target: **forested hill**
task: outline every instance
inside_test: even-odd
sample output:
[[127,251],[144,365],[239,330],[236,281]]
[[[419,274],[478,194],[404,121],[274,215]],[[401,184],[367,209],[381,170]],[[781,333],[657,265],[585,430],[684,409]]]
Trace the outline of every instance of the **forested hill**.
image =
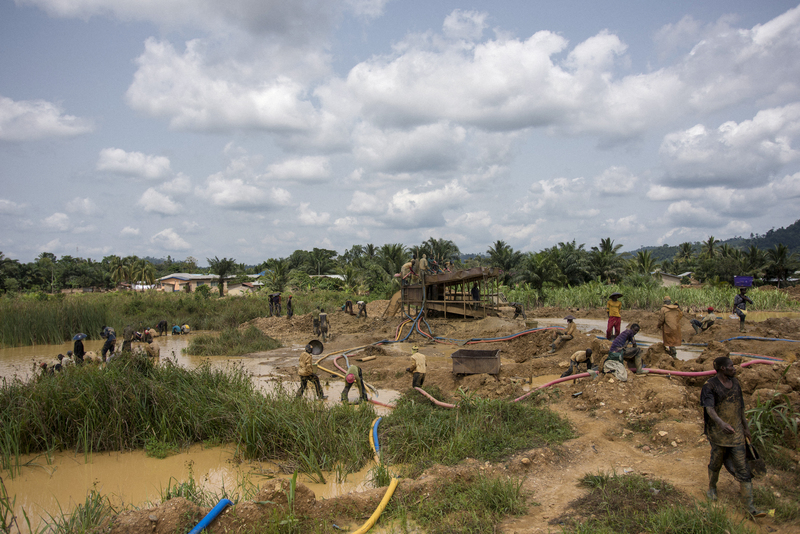
[[[779,243],[788,246],[790,253],[796,252],[800,255],[800,218],[792,224],[784,228],[771,229],[764,234],[752,234],[748,237],[736,237],[721,241],[717,245],[729,244],[729,246],[741,249],[746,249],[753,245],[763,250],[773,249]],[[634,257],[638,251],[648,250],[656,261],[671,260],[679,250],[677,245],[664,245],[660,246],[647,246],[630,252]],[[694,242],[694,252],[699,253],[701,249],[701,242]]]

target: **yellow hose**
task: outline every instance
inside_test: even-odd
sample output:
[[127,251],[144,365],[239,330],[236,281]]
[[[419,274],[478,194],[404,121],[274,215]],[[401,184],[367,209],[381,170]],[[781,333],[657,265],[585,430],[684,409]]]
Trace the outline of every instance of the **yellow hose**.
[[357,530],[351,534],[364,534],[370,530],[375,524],[390,500],[399,482],[397,478],[393,478],[386,493],[380,503],[378,507],[369,519]]
[[331,374],[339,377],[343,379],[346,378],[341,374],[337,372],[326,368],[322,366],[317,364],[318,368]]

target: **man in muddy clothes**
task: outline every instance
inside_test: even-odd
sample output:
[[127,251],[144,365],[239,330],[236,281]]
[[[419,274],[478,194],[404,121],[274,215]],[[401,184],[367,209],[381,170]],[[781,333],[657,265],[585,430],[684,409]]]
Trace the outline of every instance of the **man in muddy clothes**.
[[101,353],[102,357],[102,361],[106,361],[106,356],[109,352],[109,358],[114,356],[116,340],[116,336],[115,331],[112,327],[104,326],[101,332],[101,338],[105,339],[105,342],[102,348]]
[[345,379],[345,387],[341,394],[341,400],[344,404],[348,402],[348,394],[353,384],[357,382],[360,397],[358,402],[365,401],[369,401],[363,381],[363,374],[361,368],[355,365],[350,365],[347,370],[347,373]]
[[412,260],[402,265],[401,270],[401,285],[408,285],[411,281],[409,278],[417,275],[414,271],[414,267],[416,262],[414,258]]
[[319,321],[320,313],[320,309],[318,305],[312,312],[312,323],[313,335],[317,338],[320,334],[320,325]]
[[314,384],[318,399],[321,400],[327,399],[323,392],[321,384],[318,375],[313,372],[312,359],[312,346],[308,343],[305,347],[305,352],[301,355],[299,359],[298,374],[301,380],[301,385],[295,397],[300,399],[303,395],[309,381]]
[[665,349],[671,355],[673,359],[677,359],[677,353],[676,346],[682,345],[681,326],[680,322],[683,317],[683,313],[677,305],[673,303],[668,295],[663,301],[663,305],[659,312],[657,327],[662,330],[662,339]]
[[366,302],[364,301],[358,301],[357,304],[358,310],[357,318],[360,318],[363,312],[363,314],[365,319],[367,319],[367,315]]
[[692,319],[690,322],[692,325],[696,334],[699,334],[703,331],[705,331],[712,326],[717,319],[717,316],[713,314],[715,308],[711,307],[707,307],[707,316],[701,317],[702,321],[697,319]]
[[513,307],[515,312],[514,315],[512,319],[516,319],[521,314],[523,319],[527,319],[524,309],[524,307],[522,303],[520,303],[514,302],[509,304]]
[[329,329],[328,318],[327,314],[324,309],[321,309],[319,315],[319,329],[321,333],[322,341],[326,343],[326,339]]
[[640,330],[640,326],[634,322],[630,327],[622,332],[615,338],[610,347],[608,356],[604,364],[604,372],[608,373],[612,373],[621,381],[627,381],[627,368],[624,361],[634,359],[637,374],[644,374],[641,350],[636,344],[635,336]]
[[345,301],[344,308],[344,312],[347,314],[352,315],[356,315],[353,311],[353,305],[352,301],[349,299]]
[[753,301],[746,295],[747,288],[742,287],[739,294],[734,297],[733,305],[734,307],[733,312],[740,318],[740,325],[739,332],[745,332],[745,328],[744,326],[746,314],[746,307],[747,303],[754,305]]
[[567,320],[567,327],[565,331],[561,332],[554,330],[551,335],[551,339],[554,343],[551,343],[551,350],[547,353],[555,353],[561,346],[561,345],[574,338],[574,336],[577,331],[577,327],[574,322],[575,316],[569,315],[563,319]]
[[564,372],[561,376],[563,378],[571,375],[575,372],[579,372],[580,364],[585,363],[587,372],[593,367],[592,356],[593,352],[590,347],[589,349],[574,352],[570,358],[570,364],[568,370]]
[[418,348],[415,344],[412,348],[411,362],[412,361],[411,366],[406,369],[407,372],[412,373],[412,388],[421,387],[424,383],[426,371],[426,355],[420,353]]
[[126,325],[123,331],[123,338],[122,351],[131,352],[132,348],[132,342],[134,335],[134,331],[133,327],[129,324],[130,325]]
[[711,500],[717,500],[717,483],[722,465],[729,467],[740,484],[740,491],[748,512],[752,517],[764,517],[766,513],[755,508],[753,502],[752,476],[746,460],[746,441],[751,438],[746,417],[741,387],[735,376],[736,370],[730,357],[725,356],[714,359],[714,367],[717,373],[706,382],[701,391],[701,405],[704,409],[704,432],[711,445],[711,453],[708,468],[709,484],[706,496]]
[[159,334],[159,336],[165,336],[167,333],[168,328],[168,324],[166,320],[162,320],[157,324],[156,329]]
[[292,295],[289,295],[287,301],[286,307],[287,311],[287,319],[291,319],[293,315]]

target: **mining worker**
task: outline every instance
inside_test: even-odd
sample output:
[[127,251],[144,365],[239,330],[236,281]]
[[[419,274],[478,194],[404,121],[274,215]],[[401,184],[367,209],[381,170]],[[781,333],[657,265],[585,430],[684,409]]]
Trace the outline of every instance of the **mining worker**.
[[348,367],[345,379],[345,386],[341,394],[341,401],[347,404],[349,391],[353,384],[353,383],[357,382],[359,393],[359,403],[362,401],[369,401],[363,381],[363,374],[361,368],[353,364]]
[[733,312],[740,318],[740,323],[739,332],[745,332],[744,323],[745,325],[746,309],[747,303],[754,304],[752,300],[746,295],[747,288],[742,287],[739,294],[734,297],[733,306]]
[[166,320],[160,320],[156,327],[158,332],[160,336],[165,335],[167,334],[168,324]]
[[700,334],[701,332],[706,330],[712,326],[717,319],[717,316],[713,314],[715,308],[711,307],[707,307],[707,315],[701,318],[702,320],[693,319],[690,321],[694,329],[696,334]]
[[753,517],[764,517],[766,513],[755,508],[753,501],[752,475],[746,460],[746,440],[751,439],[746,417],[741,387],[735,376],[736,370],[730,357],[725,356],[714,359],[714,368],[718,373],[709,379],[701,390],[701,405],[704,409],[704,432],[711,446],[710,461],[708,465],[708,474],[709,480],[707,496],[712,501],[717,501],[717,484],[721,467],[725,464],[731,465],[735,478],[740,484],[740,491],[748,512]]
[[470,292],[472,297],[473,305],[473,309],[477,310],[480,304],[480,290],[477,284],[478,283],[474,283]]
[[519,315],[522,315],[523,319],[527,319],[524,309],[524,305],[521,303],[514,302],[509,304],[513,307],[515,312],[514,315],[512,319],[516,319]]
[[552,332],[551,337],[552,342],[550,351],[547,352],[551,354],[557,351],[563,343],[573,339],[577,331],[577,326],[574,322],[575,316],[569,315],[564,318],[567,322],[567,326],[566,330],[562,332],[555,330]]
[[361,300],[357,302],[357,306],[359,311],[357,317],[358,318],[360,318],[362,314],[363,313],[365,320],[367,317],[367,305],[365,301]]
[[682,310],[675,304],[673,304],[669,296],[665,296],[662,307],[659,312],[657,327],[662,330],[662,339],[664,347],[673,359],[677,359],[677,353],[676,346],[682,345],[681,326],[680,322],[683,316]]
[[314,373],[312,358],[312,346],[307,344],[304,351],[299,358],[298,373],[300,377],[301,383],[300,387],[296,395],[296,399],[302,397],[309,381],[313,383],[319,400],[324,400],[328,398],[324,394],[318,375]]
[[409,276],[416,276],[416,273],[414,272],[415,260],[414,259],[404,264],[401,268],[401,280],[403,285],[407,285],[410,283]]
[[428,274],[429,264],[426,254],[423,254],[422,257],[419,262],[419,270],[418,270],[420,274]]
[[561,375],[562,378],[572,375],[574,371],[579,371],[580,363],[585,363],[587,372],[593,367],[592,356],[593,352],[591,348],[588,349],[574,352],[570,358],[570,362],[568,370]]
[[141,338],[142,342],[148,343],[152,342],[153,338],[152,332],[150,328],[146,327],[143,332]]
[[353,311],[353,302],[349,299],[347,299],[344,305],[344,312],[347,314],[352,315],[356,315]]
[[287,319],[291,319],[293,315],[292,295],[289,295],[287,301],[286,305],[287,313]]
[[320,334],[320,323],[319,325],[320,309],[318,305],[312,312],[312,323],[313,335],[317,338]]
[[181,333],[181,327],[178,325],[173,325],[171,332],[173,336],[182,334]]
[[134,335],[134,328],[129,324],[124,327],[123,334],[123,338],[122,351],[130,352],[132,347],[132,342]]
[[426,354],[420,353],[418,348],[415,344],[412,348],[411,362],[412,362],[411,366],[406,369],[406,372],[412,373],[412,388],[422,387],[424,383],[426,370]]
[[277,317],[281,317],[281,293],[275,293],[274,296],[274,306]]
[[187,324],[183,324],[185,325],[181,326],[180,331],[181,334],[187,335],[189,334],[191,329],[189,325]]
[[114,356],[116,341],[116,335],[115,330],[111,327],[107,326],[103,326],[101,332],[101,338],[105,339],[105,342],[103,346],[101,351],[102,361],[106,362],[106,355],[109,354],[109,358]]
[[618,299],[623,295],[619,292],[615,292],[610,295],[610,297],[607,303],[607,315],[608,319],[606,335],[606,339],[613,340],[620,333],[621,323],[621,308],[622,304]]
[[326,343],[326,338],[329,329],[328,318],[327,314],[324,309],[321,309],[319,315],[319,329],[321,333],[322,341]]
[[145,349],[147,356],[153,358],[160,358],[160,347],[157,341],[153,340],[152,335],[146,343]]
[[629,328],[623,331],[615,338],[610,347],[608,356],[604,364],[604,372],[609,373],[613,373],[620,381],[627,382],[627,368],[625,365],[625,360],[633,359],[636,367],[636,374],[646,374],[643,368],[641,349],[636,345],[635,336],[640,330],[639,324],[633,323]]
[[76,339],[73,346],[73,351],[75,360],[77,364],[82,364],[84,359],[85,354],[86,354],[84,345],[82,339]]

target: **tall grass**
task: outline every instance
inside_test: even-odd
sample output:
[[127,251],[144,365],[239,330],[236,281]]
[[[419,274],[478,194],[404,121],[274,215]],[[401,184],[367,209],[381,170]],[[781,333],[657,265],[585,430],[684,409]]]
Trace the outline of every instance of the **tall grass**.
[[226,355],[233,356],[271,350],[283,346],[280,342],[268,336],[252,325],[243,331],[236,328],[227,328],[218,335],[202,335],[192,337],[186,349],[187,353],[198,356]]
[[[660,308],[666,295],[683,307],[694,306],[701,308],[712,306],[721,311],[731,310],[734,296],[738,293],[738,289],[707,286],[699,288],[686,288],[680,287],[656,288],[609,285],[594,282],[575,287],[546,289],[540,305],[567,308],[604,308],[611,293],[618,292],[623,294],[622,300],[624,309],[634,309],[655,310]],[[785,293],[769,289],[754,288],[747,293],[754,302],[752,309],[761,310],[798,310],[800,303],[791,300]],[[524,302],[529,306],[537,303],[537,296],[534,290],[514,289],[506,289],[505,293],[509,301]]]
[[[419,402],[419,395],[414,392],[400,398],[395,409],[381,422],[383,453],[390,465],[404,464],[412,467],[418,472],[435,463],[453,465],[466,458],[474,458],[486,461],[498,461],[517,451],[550,444],[560,443],[575,436],[568,422],[549,410],[531,403],[511,403],[506,400],[463,397],[457,410],[439,409],[427,401]],[[431,392],[435,396],[440,393],[434,388]]]

